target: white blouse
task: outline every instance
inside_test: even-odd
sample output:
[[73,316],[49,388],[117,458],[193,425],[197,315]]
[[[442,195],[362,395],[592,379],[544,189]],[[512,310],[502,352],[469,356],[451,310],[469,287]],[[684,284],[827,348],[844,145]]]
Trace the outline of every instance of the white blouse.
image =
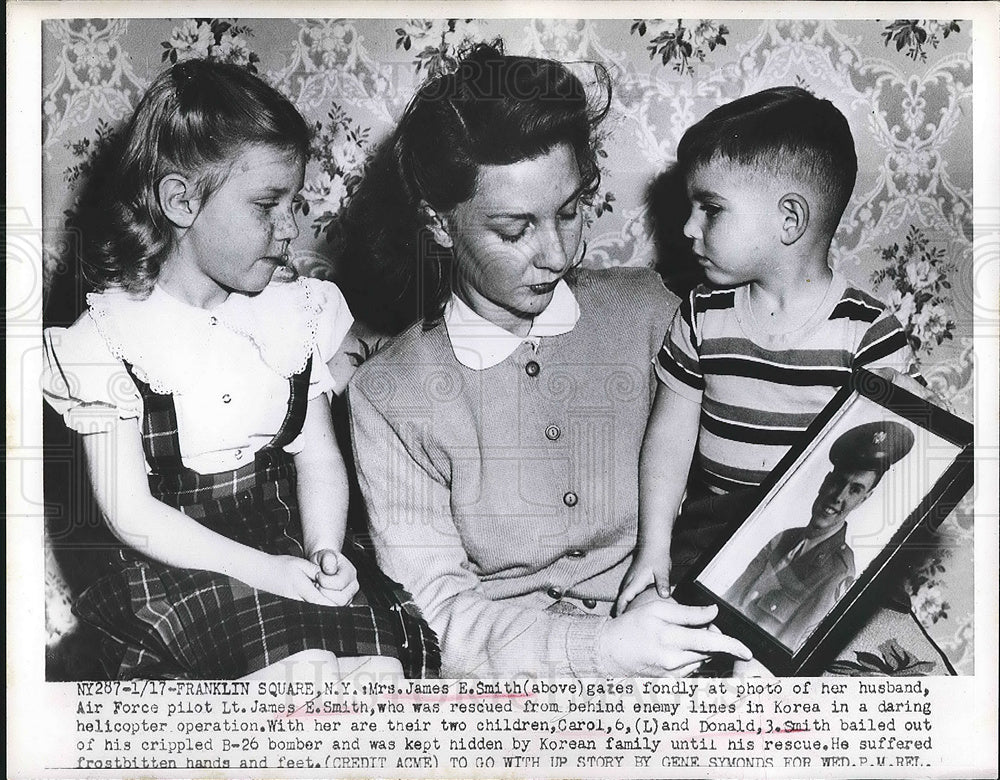
[[[251,461],[255,452],[270,442],[287,414],[289,378],[303,370],[312,355],[308,399],[342,390],[328,368],[354,320],[340,291],[332,282],[300,278],[293,282],[273,282],[258,295],[231,294],[223,303],[210,309],[197,308],[174,297],[157,285],[146,299],[137,299],[120,290],[88,295],[88,309],[70,328],[50,328],[45,330],[45,365],[42,382],[44,397],[74,431],[84,434],[108,430],[114,419],[140,418],[143,403],[136,387],[121,361],[130,362],[136,375],[156,392],[173,395],[178,421],[178,437],[184,466],[205,474],[236,469]],[[301,436],[284,448],[292,454],[302,450]]]

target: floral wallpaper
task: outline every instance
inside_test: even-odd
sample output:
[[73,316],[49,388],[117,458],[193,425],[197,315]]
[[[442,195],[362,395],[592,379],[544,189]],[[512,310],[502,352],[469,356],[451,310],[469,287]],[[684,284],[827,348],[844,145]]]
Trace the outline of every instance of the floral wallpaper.
[[[43,24],[43,179],[47,289],[50,293],[75,272],[74,210],[93,158],[133,108],[146,85],[165,65],[192,57],[207,57],[245,64],[286,94],[317,129],[301,204],[294,260],[302,273],[335,278],[344,259],[338,253],[338,216],[363,174],[368,154],[393,125],[421,78],[452,66],[461,42],[502,37],[509,52],[558,58],[592,80],[594,61],[607,67],[613,82],[613,105],[604,127],[602,186],[590,207],[587,260],[590,265],[671,265],[649,209],[652,179],[671,164],[683,130],[714,107],[742,95],[780,84],[796,84],[833,101],[849,119],[860,159],[858,182],[832,247],[831,264],[890,304],[904,323],[926,379],[961,417],[973,418],[972,157],[972,82],[970,25],[962,20],[748,20],[210,19],[123,20],[50,20]],[[970,495],[940,527],[934,548],[912,572],[907,585],[913,609],[959,673],[973,672],[972,500]],[[57,568],[49,566],[48,629],[53,642],[73,626]],[[73,304],[48,295],[49,321],[71,321]],[[907,651],[890,646],[878,662],[890,665]]]

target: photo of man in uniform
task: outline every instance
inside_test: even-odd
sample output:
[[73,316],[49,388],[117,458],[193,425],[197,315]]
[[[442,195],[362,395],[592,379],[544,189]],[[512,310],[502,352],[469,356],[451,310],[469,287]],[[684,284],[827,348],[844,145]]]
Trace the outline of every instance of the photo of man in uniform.
[[832,445],[829,455],[833,468],[824,478],[813,503],[808,524],[783,531],[772,538],[760,551],[726,593],[726,600],[786,646],[795,649],[852,585],[856,577],[854,553],[847,541],[847,519],[850,513],[867,499],[888,469],[908,454],[914,443],[914,434],[905,426],[895,421],[865,423],[844,433]]

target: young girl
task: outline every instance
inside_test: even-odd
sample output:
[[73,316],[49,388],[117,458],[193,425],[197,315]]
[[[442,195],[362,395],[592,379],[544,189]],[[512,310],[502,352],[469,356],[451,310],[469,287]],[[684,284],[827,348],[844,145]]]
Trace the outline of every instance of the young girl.
[[279,93],[241,67],[189,60],[156,78],[126,128],[97,235],[86,261],[98,291],[88,296],[88,310],[71,327],[46,329],[45,398],[82,437],[93,490],[111,531],[124,544],[104,575],[82,593],[73,608],[78,616],[102,632],[102,660],[112,677],[221,678],[273,674],[278,661],[305,659],[337,668],[337,657],[360,671],[402,667],[408,676],[435,675],[439,659],[434,634],[397,599],[398,588],[373,567],[349,560],[340,552],[345,532],[348,488],[345,467],[333,433],[328,394],[341,389],[328,368],[353,320],[338,288],[319,280],[271,281],[276,269],[287,263],[290,242],[298,235],[291,208],[302,183],[310,133],[300,114]]

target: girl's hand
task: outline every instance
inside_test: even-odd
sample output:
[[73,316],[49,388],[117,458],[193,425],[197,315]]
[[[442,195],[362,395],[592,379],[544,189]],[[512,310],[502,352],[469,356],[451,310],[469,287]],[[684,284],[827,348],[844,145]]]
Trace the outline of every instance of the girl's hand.
[[669,584],[670,562],[669,551],[651,554],[646,550],[641,550],[633,560],[623,579],[613,610],[613,615],[620,615],[625,612],[632,600],[649,586],[655,584],[657,594],[662,598],[669,597],[671,588]]
[[359,587],[357,580],[356,570],[351,561],[337,551],[329,548],[315,551],[309,559],[318,566],[319,571],[316,578],[316,585],[330,601],[339,606],[346,606],[358,591]]
[[345,603],[332,597],[328,591],[317,584],[322,571],[316,563],[297,556],[285,555],[270,555],[271,564],[263,574],[261,583],[250,583],[261,589],[279,596],[324,606],[339,607]]
[[609,621],[604,627],[598,639],[597,650],[605,660],[608,673],[617,676],[682,676],[690,673],[713,653],[726,653],[746,662],[752,658],[751,652],[738,640],[716,631],[709,630],[709,625],[718,612],[716,606],[694,607],[681,605],[669,599],[648,598],[624,614]]

